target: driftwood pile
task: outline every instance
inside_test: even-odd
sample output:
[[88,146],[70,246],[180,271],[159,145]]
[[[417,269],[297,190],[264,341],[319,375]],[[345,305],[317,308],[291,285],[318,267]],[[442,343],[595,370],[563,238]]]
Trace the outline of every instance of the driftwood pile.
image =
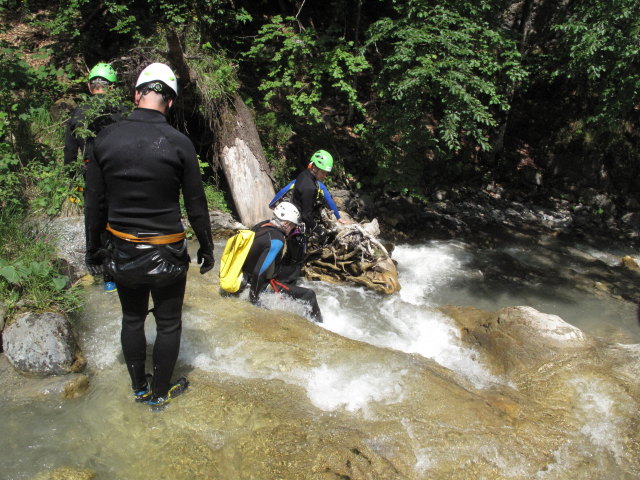
[[304,270],[305,276],[310,279],[336,283],[351,283],[361,285],[380,293],[391,294],[400,290],[397,268],[387,249],[376,237],[380,233],[377,220],[361,225],[357,223],[342,225],[329,218],[325,210],[322,216],[322,223],[325,228],[326,233],[320,237],[315,236],[311,237],[308,247],[308,257]]

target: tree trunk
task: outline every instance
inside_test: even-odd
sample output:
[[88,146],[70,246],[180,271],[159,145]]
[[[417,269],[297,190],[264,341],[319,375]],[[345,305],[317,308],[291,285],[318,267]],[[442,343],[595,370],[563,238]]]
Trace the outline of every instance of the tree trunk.
[[222,115],[223,124],[221,136],[220,151],[221,165],[227,181],[239,219],[245,226],[250,227],[259,222],[270,218],[272,213],[268,206],[275,193],[272,181],[256,127],[251,113],[240,97],[236,94],[232,107],[228,107]]

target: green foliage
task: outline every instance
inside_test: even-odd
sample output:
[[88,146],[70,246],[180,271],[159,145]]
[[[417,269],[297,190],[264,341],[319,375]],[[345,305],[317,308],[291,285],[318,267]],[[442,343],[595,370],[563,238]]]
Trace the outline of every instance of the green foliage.
[[516,85],[526,77],[514,39],[497,22],[500,15],[499,7],[505,2],[449,2],[437,4],[426,0],[409,0],[395,3],[396,16],[379,19],[368,28],[366,45],[381,67],[372,87],[377,94],[375,121],[363,134],[372,153],[370,158],[376,162],[377,172],[374,182],[386,189],[406,194],[419,193],[432,173],[453,172],[455,157],[463,151],[487,151],[491,149],[492,135],[510,108],[510,96]]
[[43,311],[47,310],[70,311],[78,309],[81,303],[77,287],[69,285],[69,278],[61,273],[55,261],[55,247],[51,242],[51,238],[44,233],[36,230],[28,223],[20,212],[13,209],[4,209],[0,215],[0,299],[8,308],[10,314],[20,308],[28,308]]
[[139,44],[148,43],[152,32],[160,32],[166,28],[172,28],[180,31],[194,24],[200,32],[210,27],[227,28],[252,20],[250,14],[242,7],[229,8],[229,0],[195,0],[187,2],[172,0],[104,0],[98,4],[87,0],[66,0],[52,3],[53,15],[36,21],[54,35],[70,37],[80,44],[85,42],[90,43],[90,39],[108,34],[113,38],[132,41]]
[[79,207],[83,204],[83,180],[81,170],[83,168],[81,164],[67,166],[59,163],[46,164],[32,163],[25,168],[24,172],[29,210],[36,214],[41,213],[49,215],[58,215],[68,203],[72,203]]
[[[74,131],[76,136],[85,139],[93,139],[102,127],[111,123],[110,115],[114,112],[118,112],[125,102],[123,102],[124,95],[122,89],[114,87],[104,90],[104,93],[93,95],[87,94],[83,94],[80,100],[82,104],[86,108]],[[133,111],[133,105],[131,101],[125,104]]]
[[278,185],[284,185],[288,183],[296,170],[286,159],[284,153],[284,148],[289,141],[293,134],[291,126],[285,123],[280,123],[277,116],[274,112],[265,112],[267,113],[257,114],[255,118],[256,124],[265,153],[266,158],[271,168],[275,180]]
[[603,127],[610,127],[629,115],[638,101],[638,94],[640,87],[640,3],[635,0],[613,0],[606,2],[591,0],[586,0],[579,2],[573,2],[563,21],[551,28],[559,34],[553,51],[551,77],[555,79],[562,78],[570,79],[577,88],[577,93],[587,100],[591,106],[587,120]]
[[[234,94],[239,87],[237,75],[237,66],[221,52],[214,49],[210,43],[205,43],[201,48],[197,58],[189,62],[190,67],[193,69],[197,76],[197,84],[202,102],[211,105]],[[210,112],[213,107],[209,107]]]
[[199,31],[205,31],[211,27],[217,32],[234,29],[237,25],[246,23],[252,20],[252,17],[245,8],[238,6],[231,6],[229,0],[198,0],[187,2],[173,0],[149,1],[155,14],[176,29],[182,29],[191,24],[197,25]]
[[204,186],[208,206],[209,210],[218,210],[224,212],[230,212],[230,210],[225,199],[224,192],[215,185],[211,183],[205,183]]
[[332,96],[338,96],[346,104],[363,113],[364,109],[358,98],[357,91],[353,84],[354,78],[370,66],[362,54],[358,52],[353,42],[328,34],[322,34],[311,28],[301,28],[298,22],[292,17],[275,16],[261,28],[250,50],[245,54],[245,58],[258,62],[261,67],[265,69],[266,80],[261,83],[259,90],[265,92],[264,102],[275,102],[284,99],[291,113],[308,123],[320,123],[322,119],[322,106]]
[[484,150],[490,150],[490,132],[498,124],[499,115],[509,109],[508,95],[516,83],[523,80],[525,73],[519,63],[520,57],[515,43],[506,32],[480,18],[467,17],[443,5],[432,6],[430,1],[410,0],[397,5],[398,18],[383,18],[372,25],[369,31],[368,47],[383,49],[380,76],[375,86],[382,101],[381,112],[384,116],[382,128],[388,130],[388,136],[398,135],[400,145],[418,141],[421,145],[446,151],[456,151],[469,141]]
[[0,41],[0,140],[0,199],[3,208],[22,209],[28,205],[28,187],[39,184],[39,179],[34,173],[37,165],[48,165],[55,162],[59,155],[57,151],[62,137],[61,125],[54,125],[46,109],[65,89],[63,79],[67,78],[68,71],[48,64],[41,66],[40,61],[52,53],[47,50],[34,51],[28,59],[36,64],[28,63],[26,54],[15,47]]

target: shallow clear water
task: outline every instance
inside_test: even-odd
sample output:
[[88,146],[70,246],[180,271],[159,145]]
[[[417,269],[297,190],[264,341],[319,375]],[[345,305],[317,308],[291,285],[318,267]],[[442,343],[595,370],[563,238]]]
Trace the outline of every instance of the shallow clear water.
[[[529,305],[545,313],[554,314],[607,342],[640,343],[636,306],[629,303],[583,293],[565,285],[523,285],[516,276],[510,282],[508,272],[488,288],[484,271],[495,252],[478,252],[459,242],[429,242],[419,245],[400,245],[392,255],[398,262],[402,291],[389,297],[356,287],[310,282],[304,283],[316,290],[325,321],[322,327],[347,338],[432,359],[481,389],[505,382],[488,371],[471,348],[461,342],[451,319],[433,309],[442,304],[467,305],[489,310],[516,305]],[[116,294],[104,294],[98,284],[89,290],[89,303],[78,324],[92,379],[89,394],[76,400],[34,400],[21,403],[3,402],[0,406],[3,433],[0,437],[0,464],[4,464],[2,479],[31,479],[37,473],[62,465],[94,469],[102,479],[156,478],[165,457],[166,436],[171,432],[171,416],[153,415],[130,401],[126,370],[122,364],[119,341],[119,306]],[[375,359],[348,364],[348,354],[339,365],[322,364],[308,368],[280,369],[276,363],[260,357],[271,353],[249,351],[227,342],[224,331],[210,332],[211,317],[219,314],[193,302],[185,304],[183,340],[177,371],[186,372],[195,368],[218,375],[279,381],[302,388],[308,401],[323,412],[366,413],[369,405],[398,403],[403,397],[403,372],[392,365],[377,365]],[[618,428],[634,414],[624,406],[625,392],[609,392],[606,384],[593,379],[575,378],[574,387],[581,422],[570,435],[573,440],[550,454],[556,459],[550,471],[538,472],[537,478],[561,478],[571,472],[573,459],[593,456],[596,472],[605,472],[624,454],[624,446],[617,439]],[[493,461],[504,475],[522,478],[527,458],[511,459],[508,453],[488,444],[478,454]],[[447,456],[415,438],[416,471],[428,472],[429,466]],[[272,295],[266,302],[270,307],[305,314],[304,307]],[[505,252],[539,267],[541,255],[527,257],[527,250],[506,247]],[[203,426],[207,435],[216,437],[213,448],[220,448],[225,430],[220,426]],[[148,344],[154,341],[154,322],[147,321]],[[410,434],[417,426],[406,420],[406,429]],[[609,252],[591,252],[608,259]],[[219,257],[223,246],[218,243],[216,252]],[[610,478],[626,478],[619,472]],[[238,308],[247,308],[241,299]]]

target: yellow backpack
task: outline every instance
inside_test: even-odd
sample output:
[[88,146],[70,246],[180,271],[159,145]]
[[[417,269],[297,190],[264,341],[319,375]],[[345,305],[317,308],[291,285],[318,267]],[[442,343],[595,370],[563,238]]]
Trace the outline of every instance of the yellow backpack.
[[238,292],[242,283],[242,268],[249,252],[256,233],[252,230],[240,230],[227,240],[220,262],[220,287],[227,292],[232,293]]

